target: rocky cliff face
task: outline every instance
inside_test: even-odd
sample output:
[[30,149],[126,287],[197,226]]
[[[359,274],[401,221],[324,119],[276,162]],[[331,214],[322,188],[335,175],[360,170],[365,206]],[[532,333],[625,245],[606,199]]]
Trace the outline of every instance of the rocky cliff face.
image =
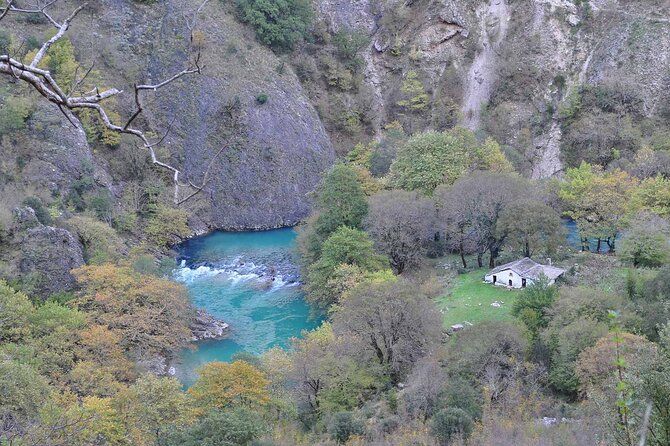
[[47,226],[40,224],[31,208],[24,207],[16,210],[16,224],[14,229],[16,240],[20,247],[21,254],[16,260],[17,276],[31,288],[31,292],[35,295],[45,299],[55,293],[73,290],[77,284],[71,270],[84,265],[83,250],[81,244],[71,233],[64,229]]
[[[206,168],[212,163],[210,181],[201,195],[201,204],[194,212],[193,224],[200,229],[257,229],[294,225],[308,215],[310,207],[308,193],[314,189],[322,172],[334,162],[333,148],[316,112],[304,93],[298,79],[285,61],[257,42],[251,32],[233,18],[225,4],[212,1],[200,13],[197,27],[204,37],[203,57],[204,75],[192,77],[158,93],[148,118],[148,124],[158,135],[172,125],[164,146],[169,147],[173,163],[182,167],[184,174],[195,183],[201,182]],[[115,63],[121,68],[127,63],[149,73],[148,80],[155,82],[183,68],[186,53],[191,45],[187,23],[193,20],[195,6],[187,2],[170,0],[144,7],[126,2],[117,2],[118,10],[113,14],[101,15],[104,25],[97,31],[103,39],[116,42],[140,55],[140,60],[120,53]],[[111,5],[105,5],[105,11],[112,10]]]

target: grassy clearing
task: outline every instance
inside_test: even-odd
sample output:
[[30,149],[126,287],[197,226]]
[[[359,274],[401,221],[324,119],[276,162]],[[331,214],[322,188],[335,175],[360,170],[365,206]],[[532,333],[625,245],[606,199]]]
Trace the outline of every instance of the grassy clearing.
[[[473,324],[486,320],[507,320],[512,318],[511,311],[512,306],[521,290],[509,290],[505,288],[491,285],[483,282],[483,277],[486,271],[484,269],[464,274],[460,274],[456,276],[453,287],[443,296],[437,298],[436,302],[444,317],[444,326],[446,327],[466,321]],[[490,305],[496,301],[503,302],[501,307],[494,307]]]

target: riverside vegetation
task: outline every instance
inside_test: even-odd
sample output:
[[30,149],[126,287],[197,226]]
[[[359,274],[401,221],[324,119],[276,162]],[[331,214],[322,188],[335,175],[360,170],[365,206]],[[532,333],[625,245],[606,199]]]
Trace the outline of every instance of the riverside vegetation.
[[[670,27],[665,3],[497,1],[426,2],[310,0],[164,1],[97,2],[9,0],[0,4],[0,383],[0,445],[441,445],[666,445],[670,443],[670,135],[667,76]],[[168,363],[192,344],[192,321],[198,316],[185,287],[170,278],[175,267],[172,246],[194,235],[218,229],[266,229],[298,224],[297,250],[306,302],[318,327],[260,355],[238,352],[229,361],[204,364],[190,388],[168,374]],[[554,287],[541,279],[523,290],[508,290],[480,282],[488,268],[525,256],[541,261],[548,258],[568,271]],[[176,76],[150,99],[138,88]],[[562,217],[576,227],[578,248],[567,243]]]

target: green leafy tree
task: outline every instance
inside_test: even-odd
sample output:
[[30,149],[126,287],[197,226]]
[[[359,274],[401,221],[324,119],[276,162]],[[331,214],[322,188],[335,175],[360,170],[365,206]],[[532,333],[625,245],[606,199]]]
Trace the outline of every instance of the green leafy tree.
[[537,199],[527,198],[515,201],[510,204],[501,212],[498,228],[498,233],[507,233],[507,244],[518,250],[526,257],[530,257],[537,252],[551,255],[564,238],[564,231],[560,221],[560,215],[550,207]]
[[416,112],[418,113],[426,111],[430,103],[430,98],[425,89],[422,83],[419,79],[416,71],[409,71],[401,84],[400,89],[405,98],[405,99],[399,101],[398,105],[411,112]]
[[236,0],[240,19],[254,28],[257,36],[262,42],[276,49],[290,49],[304,38],[308,31],[311,24],[312,16],[311,2],[307,0]]
[[595,238],[598,242],[597,251],[600,251],[601,242],[605,240],[611,251],[615,251],[615,242],[617,236],[626,223],[625,218],[629,212],[632,203],[631,199],[637,185],[637,181],[625,172],[618,170],[603,172],[599,167],[583,162],[579,167],[568,169],[566,173],[565,180],[561,185],[559,195],[566,208],[565,213],[576,221],[582,241],[582,250],[588,249],[588,238]]
[[512,309],[512,314],[521,320],[526,326],[530,332],[533,339],[537,338],[540,331],[548,326],[550,318],[549,311],[558,293],[558,289],[554,286],[550,285],[546,277],[543,276],[538,280],[524,290],[514,303]]
[[472,430],[473,425],[473,421],[469,414],[460,408],[454,408],[450,407],[441,410],[434,415],[430,422],[430,428],[431,434],[435,436],[439,440],[441,445],[447,445],[452,444],[451,440],[457,437],[466,438]]
[[315,204],[315,214],[308,220],[307,225],[300,230],[298,241],[303,265],[310,265],[318,260],[323,242],[341,226],[347,226],[353,228],[360,228],[363,219],[367,213],[368,207],[367,199],[360,182],[356,169],[342,163],[336,163],[324,176],[316,191]]
[[359,228],[367,212],[368,206],[365,194],[361,186],[357,172],[354,168],[341,163],[338,163],[327,173],[317,189],[316,201],[317,217],[315,223],[315,230],[321,237],[326,237],[333,233],[341,226],[347,226],[353,228]]
[[391,167],[391,178],[395,186],[407,190],[416,190],[430,195],[439,184],[451,184],[464,174],[472,164],[471,155],[476,151],[478,146],[477,141],[473,133],[466,129],[458,127],[442,133],[429,131],[412,136],[398,151],[397,156]]
[[670,179],[659,174],[656,176],[648,178],[641,181],[639,186],[633,193],[632,199],[634,203],[635,208],[651,212],[664,218],[670,217]]
[[245,408],[234,408],[226,410],[215,410],[211,411],[194,425],[185,430],[172,435],[167,441],[166,446],[247,446],[268,430],[266,422],[259,413]]
[[633,220],[630,228],[624,232],[621,242],[621,246],[618,254],[621,259],[631,263],[636,267],[657,267],[661,266],[667,262],[670,251],[669,239],[670,227],[666,220],[652,215],[644,214],[637,214]]
[[511,173],[515,170],[511,162],[507,159],[500,146],[495,140],[489,137],[484,142],[477,150],[474,162],[475,162],[475,167],[481,170],[489,170],[496,173]]
[[181,390],[181,385],[175,378],[161,378],[148,374],[139,379],[125,391],[118,396],[115,401],[118,410],[123,416],[127,429],[131,434],[131,444],[164,444],[173,429],[185,426],[190,420],[191,413],[188,406],[187,395]]
[[191,230],[188,226],[188,215],[186,211],[182,209],[177,209],[163,205],[159,205],[152,213],[145,229],[148,239],[161,248],[165,248],[172,244],[180,241],[191,234]]
[[334,291],[335,284],[331,282],[340,266],[344,264],[357,266],[363,271],[371,272],[383,269],[386,264],[386,258],[375,253],[372,241],[365,232],[344,226],[330,236],[323,245],[320,259],[308,268],[307,281],[307,298],[317,311],[324,312],[328,310],[331,305],[337,302],[339,296]]

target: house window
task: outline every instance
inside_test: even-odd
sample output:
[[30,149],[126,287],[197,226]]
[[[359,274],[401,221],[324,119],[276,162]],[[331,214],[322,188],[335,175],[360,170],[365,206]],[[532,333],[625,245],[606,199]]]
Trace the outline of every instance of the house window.
[[522,287],[524,287],[525,288],[527,284],[526,279],[524,278],[522,278]]

